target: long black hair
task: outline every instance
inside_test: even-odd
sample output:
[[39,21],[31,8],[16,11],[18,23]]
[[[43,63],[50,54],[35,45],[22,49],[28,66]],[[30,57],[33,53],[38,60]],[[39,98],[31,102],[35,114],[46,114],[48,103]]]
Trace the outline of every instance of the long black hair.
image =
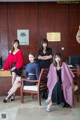
[[57,64],[57,61],[56,63],[55,59],[57,55],[60,59],[60,63],[59,61],[60,68],[62,65],[62,60],[61,53],[60,52],[56,52],[53,57],[53,64],[56,68]]

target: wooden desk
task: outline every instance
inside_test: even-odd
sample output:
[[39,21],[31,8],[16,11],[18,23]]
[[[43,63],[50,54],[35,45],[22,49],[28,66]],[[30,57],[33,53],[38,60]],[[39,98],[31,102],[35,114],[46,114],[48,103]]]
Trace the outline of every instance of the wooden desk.
[[0,70],[0,77],[11,77],[11,75],[10,70],[6,70],[4,71]]
[[0,70],[0,96],[5,96],[7,92],[8,92],[12,85],[11,74],[9,70],[5,71]]
[[[4,71],[0,70],[0,96],[5,96],[7,92],[8,92],[12,85],[12,79],[11,75],[10,70],[6,70]],[[16,95],[20,95],[20,90],[17,90],[17,91]],[[22,76],[25,74],[25,69],[23,69]]]
[[[5,71],[0,70],[0,77],[11,77],[11,75],[10,70],[3,70]],[[25,74],[25,69],[23,69],[22,72],[22,76],[26,75]]]

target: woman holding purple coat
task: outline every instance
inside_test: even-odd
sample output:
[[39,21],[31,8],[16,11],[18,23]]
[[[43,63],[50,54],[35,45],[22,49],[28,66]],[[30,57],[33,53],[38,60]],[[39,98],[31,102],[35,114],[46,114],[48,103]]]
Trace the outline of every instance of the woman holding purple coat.
[[73,78],[75,77],[74,75],[68,66],[65,62],[62,62],[61,55],[60,53],[56,53],[53,58],[53,62],[50,66],[48,76],[48,80],[47,84],[48,90],[48,97],[46,101],[47,104],[46,111],[49,111],[47,112],[51,111],[51,107],[52,103],[56,103],[59,104],[63,103],[64,104],[63,107],[71,107],[73,104],[72,92],[73,82]]

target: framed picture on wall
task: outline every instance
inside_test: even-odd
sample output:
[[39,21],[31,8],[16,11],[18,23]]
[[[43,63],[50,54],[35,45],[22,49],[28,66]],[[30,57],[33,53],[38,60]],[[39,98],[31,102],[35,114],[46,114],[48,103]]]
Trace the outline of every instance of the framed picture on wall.
[[47,38],[49,42],[57,42],[61,41],[61,33],[59,32],[48,32],[47,34]]
[[29,45],[29,30],[27,29],[18,29],[17,32],[17,38],[19,41],[21,46],[22,45]]

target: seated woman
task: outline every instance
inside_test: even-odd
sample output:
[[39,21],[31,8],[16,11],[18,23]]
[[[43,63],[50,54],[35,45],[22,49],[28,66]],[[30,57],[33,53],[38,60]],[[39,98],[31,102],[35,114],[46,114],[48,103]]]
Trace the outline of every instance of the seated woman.
[[11,100],[14,100],[15,98],[15,94],[12,95],[12,94],[14,90],[14,86],[16,91],[17,87],[16,85],[18,82],[18,80],[20,85],[21,76],[24,63],[22,49],[21,51],[19,40],[14,40],[12,43],[12,47],[10,51],[9,52],[8,56],[4,65],[2,69],[2,70],[6,70],[10,69],[12,78],[12,87],[10,91],[8,92],[8,96],[2,101],[6,103],[7,101],[10,97],[11,95]]
[[7,101],[9,100],[14,101],[16,99],[12,98],[15,93],[20,86],[21,88],[21,77],[19,76],[17,76],[15,82],[14,82],[12,87],[8,92],[6,98],[2,101],[5,103],[9,102]]
[[[30,52],[32,53],[29,53],[29,59],[30,63],[26,65],[26,73],[25,77],[28,79],[33,80],[37,80],[39,77],[39,69],[37,64],[35,63],[34,58],[35,58],[34,53]],[[9,102],[8,101],[13,95],[20,86],[21,88],[21,77],[17,76],[15,81],[12,87],[9,91],[6,97],[3,101],[5,103]],[[35,83],[26,82],[23,84],[28,85],[34,85]],[[13,100],[14,99],[10,100],[13,101]]]
[[47,106],[46,111],[50,112],[48,111],[52,110],[50,109],[53,102],[57,103],[58,104],[64,103],[63,107],[71,107],[73,105],[73,101],[71,100],[73,100],[72,95],[73,79],[74,75],[68,66],[64,61],[63,63],[61,57],[60,53],[57,53],[54,55],[53,62],[50,66],[49,72],[48,75],[48,80],[47,84],[49,93],[48,92],[48,97],[46,101],[47,102]]
[[[37,80],[39,77],[39,72],[40,74],[39,68],[37,64],[34,59],[35,59],[35,56],[33,52],[32,52],[30,53],[29,54],[29,59],[30,63],[26,65],[26,73],[25,77],[28,79],[33,80]],[[25,85],[35,85],[37,83],[25,81],[24,84]]]

